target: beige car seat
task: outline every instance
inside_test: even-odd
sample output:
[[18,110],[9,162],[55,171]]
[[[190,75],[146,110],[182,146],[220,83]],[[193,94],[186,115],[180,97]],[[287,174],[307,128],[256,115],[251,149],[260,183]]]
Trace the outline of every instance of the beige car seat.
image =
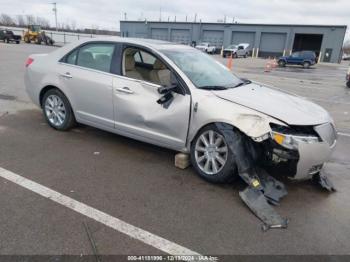
[[128,77],[136,79],[143,80],[143,78],[139,72],[137,70],[136,72],[135,64],[135,60],[133,54],[126,54],[125,57],[125,75]]
[[157,59],[154,64],[153,66],[153,70],[150,71],[150,78],[151,82],[159,84],[165,86],[170,86],[171,82],[170,77],[171,79],[171,74],[170,70],[166,68],[166,67],[161,61]]

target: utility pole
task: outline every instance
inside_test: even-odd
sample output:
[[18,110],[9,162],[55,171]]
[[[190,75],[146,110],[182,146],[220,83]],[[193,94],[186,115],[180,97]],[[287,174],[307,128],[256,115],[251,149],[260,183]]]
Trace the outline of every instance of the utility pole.
[[53,8],[52,11],[54,12],[55,16],[55,23],[56,31],[58,31],[57,16],[57,3],[55,2],[53,3],[51,4],[53,4]]
[[159,13],[159,21],[161,21],[162,14],[161,13],[162,11],[160,6]]

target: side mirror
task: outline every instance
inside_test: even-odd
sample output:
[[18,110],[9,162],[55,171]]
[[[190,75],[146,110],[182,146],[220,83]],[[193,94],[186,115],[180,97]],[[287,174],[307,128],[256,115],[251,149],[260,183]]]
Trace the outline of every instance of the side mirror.
[[158,93],[162,95],[157,101],[157,103],[161,105],[166,109],[168,108],[174,99],[174,97],[172,93],[179,89],[179,85],[175,75],[171,72],[170,81],[170,86],[164,86],[160,87],[157,89]]
[[163,86],[158,88],[158,93],[163,95],[169,92],[174,92],[178,90],[179,86],[178,80],[173,72],[171,72],[170,79],[170,86]]

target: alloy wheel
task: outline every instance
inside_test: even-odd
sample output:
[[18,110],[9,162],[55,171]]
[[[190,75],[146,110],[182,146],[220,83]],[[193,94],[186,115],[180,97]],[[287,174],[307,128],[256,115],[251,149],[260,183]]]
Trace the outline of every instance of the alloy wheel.
[[199,168],[208,175],[214,175],[220,172],[225,165],[227,161],[228,153],[228,148],[223,136],[217,132],[212,130],[208,130],[200,135],[197,140],[195,146],[195,160]]
[[62,100],[59,96],[55,95],[51,95],[49,96],[48,96],[45,102],[45,113],[47,117],[51,124],[57,127],[61,126],[64,122],[66,118],[66,109],[64,104]]

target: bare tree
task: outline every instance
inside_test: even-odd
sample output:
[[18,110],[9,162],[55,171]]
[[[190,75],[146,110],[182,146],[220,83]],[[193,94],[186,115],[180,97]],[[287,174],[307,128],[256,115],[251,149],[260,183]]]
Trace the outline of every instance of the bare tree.
[[76,21],[74,20],[72,20],[70,24],[72,30],[75,31],[76,29]]
[[46,18],[40,17],[36,17],[36,21],[35,22],[36,24],[41,26],[43,28],[48,28],[50,27],[50,23],[49,22]]
[[26,25],[30,25],[35,24],[35,17],[32,15],[26,15]]
[[343,50],[345,54],[350,54],[350,40],[348,40],[344,43]]
[[18,26],[22,27],[26,26],[25,20],[23,16],[24,15],[18,15],[16,16],[17,24]]
[[1,14],[0,17],[0,24],[7,26],[14,26],[15,24],[15,23],[11,16],[10,16],[6,14]]

